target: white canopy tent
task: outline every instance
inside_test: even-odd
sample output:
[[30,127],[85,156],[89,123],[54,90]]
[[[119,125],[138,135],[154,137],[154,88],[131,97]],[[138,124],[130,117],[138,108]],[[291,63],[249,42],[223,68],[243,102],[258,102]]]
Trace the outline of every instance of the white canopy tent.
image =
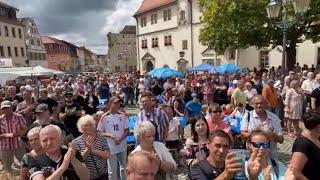
[[5,81],[14,80],[19,77],[34,76],[50,76],[55,74],[59,75],[64,74],[64,72],[50,69],[42,67],[43,66],[38,66],[34,67],[20,67],[4,68],[0,68],[0,84],[3,85],[7,82]]

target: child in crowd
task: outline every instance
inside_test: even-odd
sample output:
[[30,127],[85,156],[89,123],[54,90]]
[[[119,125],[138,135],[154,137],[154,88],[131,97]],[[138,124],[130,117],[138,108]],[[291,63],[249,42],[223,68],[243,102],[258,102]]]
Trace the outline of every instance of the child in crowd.
[[166,145],[168,149],[176,149],[178,152],[181,148],[182,150],[182,145],[180,141],[181,134],[182,130],[180,126],[180,122],[179,119],[173,117],[173,111],[171,106],[164,106],[163,109],[165,112],[169,120],[168,136],[167,138]]

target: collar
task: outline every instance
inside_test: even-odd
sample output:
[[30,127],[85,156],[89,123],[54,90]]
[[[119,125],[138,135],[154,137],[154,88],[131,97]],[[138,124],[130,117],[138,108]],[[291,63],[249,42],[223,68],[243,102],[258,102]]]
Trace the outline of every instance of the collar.
[[[255,112],[257,111],[253,110],[252,115],[252,117],[256,118],[260,118],[260,116]],[[264,110],[266,111],[267,118],[266,118],[267,120],[270,116],[270,112],[268,110]]]

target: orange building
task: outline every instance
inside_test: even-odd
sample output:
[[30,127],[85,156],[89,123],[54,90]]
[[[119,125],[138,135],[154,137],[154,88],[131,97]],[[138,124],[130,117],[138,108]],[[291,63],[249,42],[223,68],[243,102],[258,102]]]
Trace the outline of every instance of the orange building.
[[58,39],[46,36],[42,36],[41,39],[45,47],[47,54],[46,53],[46,58],[48,62],[48,68],[61,71],[70,72],[72,68],[73,70],[74,64],[71,51],[67,44],[63,43],[63,41],[59,40]]

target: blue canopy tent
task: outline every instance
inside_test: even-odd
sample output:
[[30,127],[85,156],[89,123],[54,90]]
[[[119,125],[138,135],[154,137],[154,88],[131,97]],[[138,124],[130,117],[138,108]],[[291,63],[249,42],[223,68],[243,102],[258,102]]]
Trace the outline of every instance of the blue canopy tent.
[[243,73],[247,72],[247,69],[245,68],[239,67],[234,64],[225,64],[215,67],[216,72],[220,73],[221,74],[228,74]]
[[199,71],[203,71],[214,72],[214,66],[211,65],[207,63],[203,63],[199,65],[192,68],[189,68],[188,71],[193,72]]
[[174,76],[181,78],[185,77],[183,73],[173,69],[167,68],[157,68],[155,69],[154,69],[147,74],[154,77],[155,77],[159,79],[166,79],[171,77]]

